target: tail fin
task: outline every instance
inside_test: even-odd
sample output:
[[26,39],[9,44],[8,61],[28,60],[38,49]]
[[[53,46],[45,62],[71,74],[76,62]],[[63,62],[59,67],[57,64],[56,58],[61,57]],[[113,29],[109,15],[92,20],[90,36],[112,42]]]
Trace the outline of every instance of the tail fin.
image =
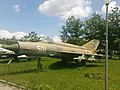
[[83,47],[86,49],[93,51],[95,51],[97,49],[100,42],[99,40],[94,40],[96,39],[92,40],[82,46]]

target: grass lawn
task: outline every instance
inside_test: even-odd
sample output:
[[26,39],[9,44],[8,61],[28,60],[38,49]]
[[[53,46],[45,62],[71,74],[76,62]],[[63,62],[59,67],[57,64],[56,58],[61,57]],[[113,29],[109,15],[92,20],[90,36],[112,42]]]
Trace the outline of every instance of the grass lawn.
[[[43,67],[43,71],[40,71],[36,70],[37,64],[37,60],[34,60],[30,62],[13,62],[8,65],[5,61],[1,60],[0,63],[0,79],[2,79],[25,86],[26,88],[30,88],[33,90],[104,90],[104,60],[94,63],[87,63],[87,66],[82,67],[78,67],[73,63],[69,63],[65,64],[61,63],[59,59],[50,58],[46,57],[43,57],[42,60]],[[120,90],[120,60],[109,60],[109,90]]]

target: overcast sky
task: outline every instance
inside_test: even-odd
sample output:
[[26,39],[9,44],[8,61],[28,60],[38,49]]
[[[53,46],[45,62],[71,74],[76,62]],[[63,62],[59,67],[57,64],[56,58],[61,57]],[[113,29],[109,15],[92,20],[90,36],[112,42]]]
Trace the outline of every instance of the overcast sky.
[[[60,35],[61,26],[65,24],[65,20],[71,15],[81,19],[82,20],[83,20],[90,17],[92,13],[97,12],[98,14],[98,12],[103,15],[105,14],[105,11],[104,0],[0,0],[0,38],[7,37],[7,38],[10,37],[15,36],[18,38],[25,35],[25,34],[30,32],[33,31],[37,32],[39,34],[43,34],[52,38],[52,37],[56,36],[55,37]],[[109,9],[110,7],[119,6],[120,8],[120,0],[111,0],[111,4],[110,2]],[[110,13],[110,8],[109,11]]]

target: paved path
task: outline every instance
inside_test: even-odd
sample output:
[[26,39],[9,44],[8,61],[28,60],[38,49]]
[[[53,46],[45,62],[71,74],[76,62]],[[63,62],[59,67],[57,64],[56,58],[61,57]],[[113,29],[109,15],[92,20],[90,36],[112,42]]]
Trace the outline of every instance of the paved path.
[[18,87],[11,86],[7,84],[3,83],[0,82],[0,90],[23,90],[21,89],[16,88]]

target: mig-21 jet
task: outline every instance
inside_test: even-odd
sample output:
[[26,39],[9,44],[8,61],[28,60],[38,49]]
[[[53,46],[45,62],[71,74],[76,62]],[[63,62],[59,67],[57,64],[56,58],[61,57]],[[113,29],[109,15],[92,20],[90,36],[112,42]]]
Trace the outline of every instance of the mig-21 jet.
[[94,39],[95,40],[92,40],[81,46],[73,45],[74,44],[62,43],[46,42],[19,42],[19,41],[14,44],[8,45],[2,45],[2,48],[4,48],[15,52],[17,56],[18,55],[24,55],[31,56],[35,55],[40,56],[48,56],[57,58],[61,58],[62,62],[66,62],[70,61],[74,62],[72,61],[77,62],[75,63],[82,65],[87,63],[85,62],[89,60],[91,61],[97,59],[95,58],[100,56],[96,53],[96,49],[97,49],[100,42],[99,41]]

